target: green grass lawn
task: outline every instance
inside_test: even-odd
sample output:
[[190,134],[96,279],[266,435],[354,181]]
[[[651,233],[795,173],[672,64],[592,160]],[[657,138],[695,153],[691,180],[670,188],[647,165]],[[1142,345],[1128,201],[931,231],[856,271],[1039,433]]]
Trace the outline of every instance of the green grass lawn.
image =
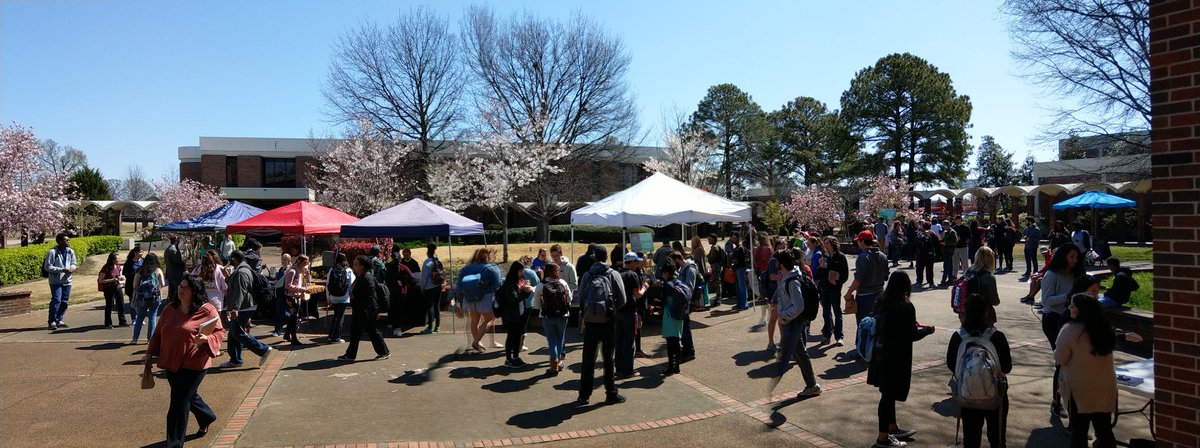
[[[1134,280],[1139,284],[1139,289],[1131,293],[1130,301],[1126,304],[1130,307],[1147,311],[1153,311],[1154,276],[1153,272],[1135,272],[1133,275]],[[1111,286],[1112,281],[1111,277],[1101,282],[1105,286]]]
[[1112,246],[1110,248],[1113,257],[1119,258],[1122,262],[1145,262],[1152,261],[1152,247],[1147,247]]

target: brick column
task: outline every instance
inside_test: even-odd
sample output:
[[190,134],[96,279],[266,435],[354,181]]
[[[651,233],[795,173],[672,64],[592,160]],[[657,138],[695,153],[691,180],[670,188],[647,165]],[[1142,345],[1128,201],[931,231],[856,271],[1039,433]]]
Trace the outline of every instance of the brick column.
[[1150,3],[1150,43],[1152,124],[1153,222],[1155,227],[1154,252],[1155,287],[1154,296],[1155,331],[1156,431],[1159,447],[1200,447],[1200,296],[1198,292],[1200,236],[1200,132],[1200,64],[1200,2],[1155,0]]

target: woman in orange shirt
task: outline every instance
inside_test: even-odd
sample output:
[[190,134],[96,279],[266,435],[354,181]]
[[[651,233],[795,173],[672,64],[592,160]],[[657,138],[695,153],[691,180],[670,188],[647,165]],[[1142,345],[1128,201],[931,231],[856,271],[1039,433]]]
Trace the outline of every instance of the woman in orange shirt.
[[152,357],[158,357],[158,367],[166,370],[170,391],[170,403],[167,415],[166,447],[181,447],[185,439],[190,414],[195,414],[199,428],[195,437],[203,437],[217,416],[198,394],[198,389],[213,358],[219,355],[225,332],[219,318],[218,310],[208,301],[202,281],[196,276],[188,274],[181,281],[176,298],[165,307],[157,328],[149,342],[145,362],[150,364]]

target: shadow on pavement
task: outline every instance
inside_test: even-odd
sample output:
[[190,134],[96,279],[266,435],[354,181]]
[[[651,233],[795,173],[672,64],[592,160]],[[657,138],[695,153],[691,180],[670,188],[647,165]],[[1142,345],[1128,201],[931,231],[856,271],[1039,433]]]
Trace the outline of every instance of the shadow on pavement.
[[322,359],[311,361],[298,363],[295,367],[285,367],[283,370],[297,370],[308,371],[323,370],[337,367],[353,363],[352,361],[346,361],[334,359]]
[[[497,393],[509,393],[523,391],[529,389],[540,380],[553,377],[548,372],[543,371],[538,375],[522,379],[504,379],[497,382],[483,385],[482,389]],[[511,369],[515,372],[527,371],[533,368],[541,368],[529,363],[527,366],[519,369]]]
[[768,362],[774,360],[774,354],[766,350],[750,350],[738,353],[732,356],[737,366],[747,366],[757,362]]
[[432,375],[434,372],[457,358],[460,354],[458,352],[444,355],[424,369],[406,371],[402,376],[389,380],[390,383],[397,384],[403,384],[411,386],[420,386],[432,380]]
[[953,396],[949,396],[941,401],[931,404],[931,410],[942,417],[950,417],[952,418],[958,416],[959,412],[959,407]]
[[128,346],[127,342],[109,342],[107,343],[102,343],[86,346],[76,347],[77,350],[113,350],[121,348]]
[[580,415],[603,406],[605,404],[598,404],[587,406],[581,406],[573,402],[555,406],[547,409],[518,414],[511,417],[506,421],[506,424],[525,429],[543,429],[557,426],[577,415]]
[[851,361],[852,362],[840,364],[823,372],[818,374],[818,377],[825,380],[845,379],[855,375],[867,371],[867,365],[865,362]]
[[44,326],[29,327],[21,328],[10,328],[0,329],[0,334],[11,333],[16,333],[30,331],[46,330],[48,328]]
[[103,325],[90,325],[86,326],[81,326],[77,327],[73,326],[66,329],[60,329],[53,332],[55,334],[73,334],[84,333],[96,330],[101,330],[105,329]]
[[1025,446],[1030,447],[1065,446],[1069,446],[1070,442],[1070,433],[1064,430],[1060,427],[1047,427],[1032,430]]

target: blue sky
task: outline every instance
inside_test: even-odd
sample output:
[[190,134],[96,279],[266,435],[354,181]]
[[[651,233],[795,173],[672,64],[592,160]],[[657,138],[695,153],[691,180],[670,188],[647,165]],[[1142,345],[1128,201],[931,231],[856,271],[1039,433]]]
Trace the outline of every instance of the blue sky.
[[[0,2],[0,121],[32,126],[39,137],[80,148],[107,177],[120,177],[127,165],[138,165],[156,179],[177,166],[177,147],[198,144],[198,136],[297,137],[330,132],[320,91],[335,37],[365,20],[389,22],[412,5],[426,4],[456,21],[470,2],[282,1],[240,2],[18,1]],[[525,9],[547,17],[566,17],[576,10],[585,13],[622,38],[632,57],[629,81],[637,96],[643,125],[656,129],[673,109],[690,113],[710,85],[729,82],[748,92],[765,110],[773,110],[797,96],[812,96],[835,108],[855,72],[894,52],[912,52],[950,74],[958,92],[972,97],[973,144],[988,133],[1017,155],[1017,163],[1030,152],[1042,160],[1054,158],[1054,145],[1031,141],[1048,118],[1039,103],[1039,92],[1018,76],[1022,69],[1010,58],[1011,42],[996,3],[983,1],[765,2],[698,1],[504,1],[491,4],[502,14]],[[658,144],[656,130],[648,144]]]

